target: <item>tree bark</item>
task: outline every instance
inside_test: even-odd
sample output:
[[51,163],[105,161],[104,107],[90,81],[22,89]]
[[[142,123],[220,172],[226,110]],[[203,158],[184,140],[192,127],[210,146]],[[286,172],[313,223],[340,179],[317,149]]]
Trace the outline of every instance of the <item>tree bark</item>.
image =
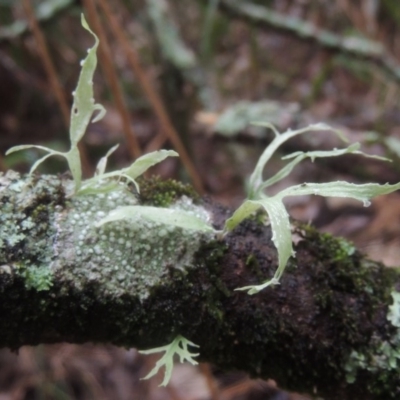
[[109,192],[67,197],[66,192],[72,183],[65,177],[20,177],[15,171],[0,176],[0,346],[16,349],[23,345],[63,342],[82,343],[89,341],[143,349],[168,344],[179,334],[200,345],[200,360],[211,362],[225,369],[240,369],[256,377],[275,379],[280,387],[328,399],[398,399],[400,394],[400,379],[396,368],[400,355],[399,285],[399,272],[367,259],[344,240],[316,232],[313,228],[297,224],[295,230],[299,239],[296,248],[296,257],[290,261],[280,285],[268,288],[253,297],[234,289],[253,283],[259,283],[271,277],[277,266],[277,255],[271,240],[271,233],[260,215],[246,221],[221,240],[217,235],[184,230],[142,220],[113,222],[98,228],[95,224],[111,210],[123,205],[142,203],[184,208],[210,217],[210,221],[219,229],[229,214],[226,210],[205,200],[188,199],[191,191],[178,183],[157,181],[143,182],[139,196],[120,185]]

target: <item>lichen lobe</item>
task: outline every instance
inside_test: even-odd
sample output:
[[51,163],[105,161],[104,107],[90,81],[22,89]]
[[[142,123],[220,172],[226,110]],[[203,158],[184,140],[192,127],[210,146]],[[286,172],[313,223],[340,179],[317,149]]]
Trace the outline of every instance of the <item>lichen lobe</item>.
[[[87,284],[95,286],[101,296],[118,297],[126,293],[136,293],[141,301],[148,297],[155,285],[162,284],[163,279],[171,268],[183,271],[194,267],[194,256],[204,238],[211,238],[212,234],[201,233],[151,221],[142,217],[107,223],[99,227],[95,225],[110,212],[121,206],[139,205],[139,200],[137,195],[122,185],[111,192],[80,196],[72,199],[67,215],[62,211],[57,217],[59,229],[57,236],[61,245],[57,249],[60,267],[57,277],[81,288]],[[168,208],[184,210],[208,222],[210,215],[201,205],[196,205],[187,196],[182,196],[170,204]]]

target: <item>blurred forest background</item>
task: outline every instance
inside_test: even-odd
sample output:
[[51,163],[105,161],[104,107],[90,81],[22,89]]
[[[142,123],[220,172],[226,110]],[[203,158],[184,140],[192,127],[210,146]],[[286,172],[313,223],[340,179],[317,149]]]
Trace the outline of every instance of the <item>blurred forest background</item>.
[[[366,152],[390,157],[394,162],[386,163],[354,156],[304,163],[272,191],[285,185],[310,181],[318,182],[342,179],[358,182],[394,183],[400,181],[400,4],[398,0],[36,0],[0,0],[0,170],[14,169],[25,173],[41,154],[34,150],[3,156],[7,149],[18,144],[39,144],[59,149],[68,149],[69,110],[79,74],[79,63],[94,40],[80,25],[80,13],[84,13],[91,27],[100,37],[99,65],[94,84],[96,100],[107,108],[106,118],[90,126],[82,146],[85,176],[91,176],[100,157],[117,142],[121,144],[110,160],[110,169],[124,167],[141,154],[163,148],[174,148],[180,152],[180,160],[168,160],[152,172],[164,178],[173,178],[193,184],[197,190],[230,207],[236,207],[245,195],[245,183],[259,156],[271,138],[271,131],[250,125],[251,121],[271,122],[280,130],[302,127],[315,122],[325,122],[342,130],[352,141],[359,141]],[[240,373],[225,373],[205,364],[198,367],[178,366],[168,387],[159,389],[160,377],[140,382],[157,358],[140,356],[135,349],[125,350],[109,346],[66,345],[20,348],[18,355],[7,350],[0,351],[0,400],[56,399],[245,400],[299,400],[305,397],[280,391],[272,381],[254,381]],[[313,196],[291,199],[288,203],[292,217],[315,224],[320,230],[349,238],[366,254],[389,265],[400,265],[400,196],[396,193],[377,199],[369,209],[349,200],[325,199]],[[343,145],[323,131],[294,139],[282,148],[280,156],[296,150],[329,149]],[[41,173],[63,173],[67,167],[62,160],[51,158],[39,168]],[[280,166],[278,156],[265,173],[270,174]]]

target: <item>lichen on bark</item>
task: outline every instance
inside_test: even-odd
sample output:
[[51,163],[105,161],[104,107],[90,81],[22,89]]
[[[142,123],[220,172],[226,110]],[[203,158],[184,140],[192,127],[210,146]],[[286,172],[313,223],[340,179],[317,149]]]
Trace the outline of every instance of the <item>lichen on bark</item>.
[[[291,259],[280,284],[251,297],[234,289],[272,277],[277,267],[277,252],[271,241],[271,230],[256,218],[246,220],[222,240],[211,234],[195,233],[145,223],[140,229],[124,220],[101,230],[94,223],[112,208],[138,202],[138,195],[122,187],[116,192],[71,198],[66,197],[66,190],[73,182],[61,177],[22,177],[12,172],[0,176],[0,201],[2,205],[0,236],[0,345],[15,349],[25,344],[52,343],[63,341],[78,343],[90,341],[144,349],[163,345],[182,335],[200,346],[200,359],[209,361],[226,369],[242,369],[254,376],[275,379],[280,386],[301,392],[313,393],[326,399],[395,399],[399,397],[400,380],[395,368],[370,368],[375,358],[389,349],[396,350],[394,340],[399,330],[388,316],[393,307],[393,290],[399,291],[399,272],[367,259],[346,242],[301,225],[297,229],[301,239],[296,246],[296,258]],[[201,200],[195,204],[185,196],[174,196],[172,206],[197,207],[219,230],[230,213],[220,206]],[[45,291],[28,285],[25,272],[35,268],[47,268],[51,273],[51,284]],[[349,383],[349,373],[354,381]]]
[[[148,297],[151,289],[162,280],[168,269],[178,269],[183,271],[187,268],[193,268],[193,257],[198,250],[203,237],[211,239],[213,235],[190,230],[183,232],[181,228],[150,221],[140,217],[134,220],[129,219],[107,224],[97,228],[96,224],[110,212],[121,206],[139,205],[139,195],[122,183],[110,192],[74,196],[67,199],[62,195],[64,207],[54,200],[41,204],[45,195],[51,199],[54,193],[67,193],[69,184],[52,177],[43,176],[37,186],[34,176],[22,178],[9,172],[3,180],[2,232],[5,238],[5,254],[13,253],[16,246],[23,248],[23,257],[9,260],[5,257],[2,262],[30,281],[28,287],[40,287],[34,283],[35,276],[43,282],[43,270],[47,270],[52,276],[56,275],[58,282],[65,282],[80,289],[88,285],[95,286],[99,296],[110,296],[119,297],[125,293],[134,291],[141,300]],[[207,211],[200,205],[196,205],[187,196],[179,196],[174,202],[170,191],[166,194],[170,200],[169,208],[191,211],[205,219],[210,219]],[[41,226],[44,222],[37,219],[38,208],[46,206],[46,226]],[[35,246],[35,242],[51,241],[51,245]],[[24,194],[31,187],[29,197]],[[171,187],[178,186],[174,182]],[[40,267],[41,275],[37,272]]]

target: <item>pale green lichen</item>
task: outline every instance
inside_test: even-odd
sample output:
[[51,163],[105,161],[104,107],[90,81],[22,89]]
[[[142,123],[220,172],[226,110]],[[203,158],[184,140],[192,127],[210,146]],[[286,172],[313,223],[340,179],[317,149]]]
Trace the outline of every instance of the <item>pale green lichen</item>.
[[288,140],[298,135],[311,131],[331,130],[347,142],[340,132],[324,124],[314,124],[302,129],[291,130],[281,133],[272,125],[268,123],[260,123],[260,125],[273,130],[275,137],[262,154],[254,170],[249,179],[248,188],[248,197],[225,223],[224,233],[230,232],[241,222],[259,209],[263,209],[267,212],[272,233],[272,240],[277,250],[278,256],[278,267],[272,279],[266,281],[258,285],[249,285],[235,290],[246,290],[250,295],[255,294],[269,286],[279,284],[282,275],[290,258],[295,256],[292,240],[290,218],[283,201],[285,197],[305,195],[318,195],[326,197],[349,197],[363,202],[364,206],[370,206],[370,199],[376,196],[393,192],[400,189],[400,183],[393,185],[381,185],[373,183],[358,185],[342,181],[323,183],[305,183],[289,187],[272,196],[265,195],[265,190],[290,174],[295,167],[304,160],[308,158],[313,161],[318,158],[335,157],[347,154],[356,154],[388,161],[387,159],[377,156],[369,155],[359,151],[360,144],[354,143],[346,148],[327,151],[295,152],[282,158],[286,160],[293,159],[288,163],[271,178],[264,180],[263,174],[266,164],[280,146]]
[[184,195],[178,199],[172,204],[171,204],[169,208],[174,209],[181,210],[187,212],[188,214],[198,218],[211,225],[211,216],[209,212],[202,207],[193,203],[193,200],[187,196]]
[[[23,178],[8,174],[0,178],[0,201],[2,205],[0,232],[3,241],[0,247],[0,265],[9,265],[14,274],[24,278],[26,287],[36,290],[44,290],[50,287],[54,274],[60,283],[67,281],[68,285],[80,288],[90,285],[95,288],[100,296],[118,297],[124,294],[135,292],[141,300],[147,298],[154,285],[162,284],[164,277],[172,270],[176,269],[182,271],[195,267],[193,260],[203,240],[214,239],[214,232],[200,232],[193,230],[187,230],[142,218],[121,220],[97,227],[97,223],[104,218],[112,211],[121,207],[140,205],[137,194],[128,190],[126,185],[120,182],[112,192],[101,193],[78,196],[66,200],[65,195],[70,189],[71,181],[60,181],[57,177],[45,176],[38,180],[31,176]],[[190,198],[179,198],[169,206],[174,210],[181,210],[200,219],[205,223],[211,225],[211,216],[202,206],[194,204]],[[24,183],[15,188],[15,179]],[[59,205],[56,199],[61,196],[63,199]]]
[[[82,13],[81,18],[81,25],[94,37],[95,41],[93,47],[89,48],[87,57],[80,62],[82,67],[77,86],[75,90],[72,94],[74,99],[71,112],[70,121],[70,134],[71,146],[69,152],[63,152],[36,145],[22,145],[13,147],[7,151],[6,155],[16,151],[25,150],[31,148],[36,148],[47,152],[47,154],[35,162],[31,168],[30,174],[43,162],[51,156],[59,156],[64,157],[67,161],[75,183],[75,191],[79,190],[82,178],[81,163],[78,145],[84,134],[89,123],[99,121],[105,115],[105,110],[103,106],[95,103],[93,96],[93,77],[97,63],[96,51],[99,44],[98,38],[90,28]],[[92,119],[92,114],[98,110],[98,114]]]
[[[170,269],[178,269],[184,272],[186,268],[194,268],[193,259],[204,238],[213,236],[212,232],[206,233],[178,228],[173,226],[155,222],[144,218],[128,219],[111,222],[98,227],[98,222],[118,207],[138,205],[137,197],[121,184],[118,189],[108,193],[75,197],[70,200],[70,210],[68,214],[61,212],[56,215],[57,241],[54,246],[57,257],[57,275],[61,281],[66,280],[72,285],[79,287],[89,284],[97,288],[99,295],[115,297],[134,291],[141,300],[146,299],[154,286],[162,283],[162,279]],[[198,214],[208,221],[210,217],[202,207],[192,205],[199,209]],[[68,266],[73,258],[74,262],[73,268]],[[179,202],[171,206],[179,209]],[[189,201],[185,200],[187,211]]]
[[[106,111],[101,104],[96,104],[93,95],[93,77],[97,63],[96,51],[99,44],[99,39],[90,28],[82,13],[81,18],[82,26],[94,37],[95,41],[93,47],[89,48],[87,57],[80,62],[82,67],[77,86],[73,94],[74,100],[71,112],[70,135],[71,146],[69,152],[62,152],[41,146],[33,145],[26,145],[14,146],[7,151],[6,155],[14,152],[31,148],[37,148],[45,151],[49,153],[34,163],[30,171],[30,175],[34,172],[38,166],[48,158],[54,155],[64,157],[67,161],[75,184],[73,190],[69,189],[70,195],[84,195],[101,191],[106,192],[114,190],[115,184],[110,181],[108,185],[104,185],[105,180],[124,178],[134,184],[138,192],[140,191],[135,179],[146,171],[150,167],[164,160],[165,158],[179,155],[174,150],[162,150],[143,155],[140,157],[130,166],[117,171],[105,173],[108,158],[116,149],[118,145],[111,148],[100,160],[97,166],[95,176],[82,182],[82,172],[80,155],[78,145],[85,133],[89,123],[99,121],[104,115]],[[92,119],[93,113],[98,110],[98,114]]]
[[139,351],[142,354],[147,355],[162,352],[165,354],[159,359],[154,367],[144,379],[148,379],[156,375],[163,366],[165,369],[164,378],[160,386],[167,386],[171,378],[174,364],[174,356],[178,356],[181,363],[186,361],[196,366],[199,363],[193,358],[198,356],[198,353],[191,353],[188,348],[189,346],[194,347],[200,347],[179,334],[172,342],[167,345],[152,349]]
[[[396,332],[387,340],[382,341],[380,338],[372,338],[372,342],[369,347],[365,352],[357,351],[353,350],[345,364],[344,368],[346,372],[346,381],[349,383],[353,383],[356,379],[358,371],[363,370],[375,373],[379,371],[387,371],[396,370],[400,364],[400,329],[396,329]],[[400,293],[394,290],[391,294],[393,299],[393,304],[389,306],[389,310],[387,316],[388,321],[396,328],[400,328]]]
[[393,298],[393,303],[389,308],[389,312],[387,316],[388,320],[392,323],[393,326],[400,328],[400,293],[395,291],[394,290],[391,294]]

